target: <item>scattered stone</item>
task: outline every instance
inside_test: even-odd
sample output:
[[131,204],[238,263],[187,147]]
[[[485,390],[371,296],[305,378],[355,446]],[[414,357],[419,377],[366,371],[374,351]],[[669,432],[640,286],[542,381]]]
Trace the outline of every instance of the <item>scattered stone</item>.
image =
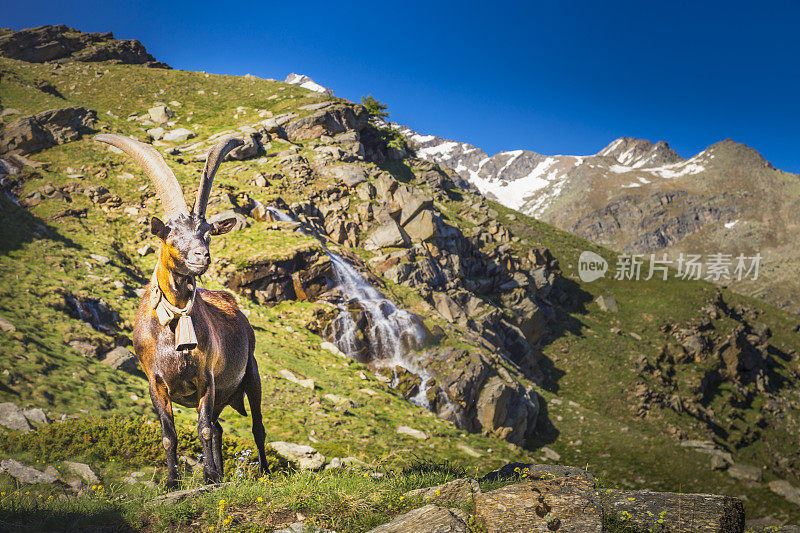
[[608,295],[602,295],[597,297],[595,301],[600,309],[600,310],[605,312],[614,313],[618,312],[619,308],[617,303],[615,299]]
[[0,316],[0,330],[4,331],[5,332],[10,332],[12,333],[16,331],[16,327],[9,320],[2,316]]
[[593,532],[602,533],[602,509],[592,481],[579,477],[568,477],[551,480],[538,480],[506,486],[474,497],[476,522],[488,533],[515,532],[519,531],[532,532],[548,532],[555,531],[588,533]]
[[120,370],[129,373],[135,373],[138,368],[138,363],[135,355],[126,348],[121,346],[118,346],[106,354],[102,362],[115,370]]
[[147,243],[137,249],[137,253],[141,256],[143,257],[147,255],[152,252],[153,252],[153,248],[151,244]]
[[152,140],[158,140],[162,139],[165,134],[165,130],[164,128],[159,126],[160,127],[152,128],[145,131],[154,139]]
[[732,464],[727,471],[730,476],[736,479],[758,482],[762,482],[763,474],[762,469],[754,466],[739,464]]
[[101,481],[99,479],[90,466],[84,463],[65,461],[64,464],[70,472],[80,477],[85,482],[88,484],[97,484]]
[[320,342],[320,348],[340,357],[347,359],[350,358],[345,354],[336,346],[332,343],[327,341]]
[[211,224],[224,221],[230,218],[234,218],[236,221],[231,231],[238,231],[246,228],[250,226],[250,223],[245,216],[231,209],[212,215],[207,218],[208,223]]
[[162,140],[172,142],[182,142],[194,137],[195,137],[195,133],[189,129],[183,128],[177,128],[166,133],[162,135]]
[[5,403],[0,403],[0,425],[8,429],[16,431],[27,432],[33,429],[27,418],[26,418],[22,409],[14,403],[7,402]]
[[782,480],[773,480],[768,483],[769,489],[774,493],[784,498],[788,501],[796,505],[800,506],[800,489],[792,486],[788,481]]
[[284,369],[279,371],[279,374],[284,378],[291,382],[312,390],[315,388],[315,384],[314,380],[309,378],[305,379],[299,378],[293,373],[288,370]]
[[43,472],[12,459],[0,460],[0,472],[6,472],[21,483],[29,484],[44,483],[50,484],[57,482],[57,477],[51,473]]
[[712,470],[724,470],[730,466],[728,462],[718,455],[712,455],[710,459],[710,466]]
[[469,517],[465,512],[459,509],[447,509],[430,504],[399,516],[390,522],[372,529],[367,533],[469,533],[467,524]]
[[47,425],[51,423],[45,412],[39,408],[31,408],[23,411],[23,414],[30,423],[34,425]]
[[477,450],[463,443],[460,443],[455,446],[465,454],[471,457],[478,458],[483,456],[483,454]]
[[270,446],[275,450],[277,454],[291,462],[296,463],[301,469],[314,470],[320,470],[325,464],[325,457],[312,447],[310,446],[281,441],[269,442]]
[[336,394],[328,393],[323,396],[323,398],[338,406],[348,408],[352,408],[357,406],[356,402],[350,399]]
[[330,463],[325,467],[326,470],[330,469],[353,468],[357,468],[361,467],[366,466],[366,463],[354,457],[345,457],[343,458],[335,458],[331,459]]
[[539,449],[543,454],[546,459],[558,462],[561,458],[560,454],[554,450],[545,446]]
[[429,438],[428,434],[423,431],[412,428],[408,426],[401,425],[397,428],[396,433],[401,434],[408,435],[414,438],[421,440],[426,440]]
[[110,258],[107,257],[99,254],[89,254],[89,255],[93,260],[102,265],[106,265],[111,262]]
[[473,498],[473,495],[481,493],[480,486],[476,480],[468,478],[461,478],[439,485],[413,490],[404,494],[405,498],[421,498],[424,500],[435,500],[440,502],[463,503]]
[[413,218],[404,225],[403,228],[413,242],[422,242],[430,240],[436,236],[436,227],[433,216],[433,212],[429,209],[424,209],[416,214]]
[[623,518],[635,531],[667,531],[679,533],[694,533],[743,532],[745,515],[742,500],[727,496],[700,494],[684,494],[661,492],[602,489],[599,494],[604,512]]
[[156,124],[163,124],[168,122],[175,114],[170,108],[164,105],[160,105],[149,109],[148,114],[151,120]]

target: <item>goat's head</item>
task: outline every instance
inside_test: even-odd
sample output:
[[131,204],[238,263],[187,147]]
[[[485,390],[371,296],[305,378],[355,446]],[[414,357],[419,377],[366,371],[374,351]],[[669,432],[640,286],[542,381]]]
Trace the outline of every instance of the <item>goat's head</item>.
[[150,231],[162,241],[161,261],[170,271],[180,275],[202,275],[208,269],[210,262],[209,244],[211,235],[226,233],[235,225],[235,218],[225,219],[211,224],[206,221],[205,214],[211,188],[217,169],[227,153],[234,148],[243,144],[242,140],[229,137],[218,142],[210,151],[204,168],[193,208],[188,210],[180,185],[161,155],[151,146],[124,136],[108,134],[95,135],[95,141],[108,143],[122,150],[129,155],[140,165],[151,180],[165,211],[165,222],[154,216],[150,222]]

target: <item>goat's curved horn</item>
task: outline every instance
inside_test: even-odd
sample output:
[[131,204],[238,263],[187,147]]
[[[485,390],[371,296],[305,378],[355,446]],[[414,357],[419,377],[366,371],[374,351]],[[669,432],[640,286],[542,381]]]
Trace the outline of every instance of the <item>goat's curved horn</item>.
[[229,152],[235,148],[244,144],[243,140],[233,137],[226,137],[213,146],[208,155],[201,178],[194,206],[192,212],[204,218],[214,177],[221,163]]
[[164,160],[160,153],[151,146],[125,136],[113,134],[100,134],[95,136],[94,140],[112,145],[129,155],[144,171],[150,179],[163,206],[168,220],[179,214],[188,214],[184,196],[180,186],[175,176]]

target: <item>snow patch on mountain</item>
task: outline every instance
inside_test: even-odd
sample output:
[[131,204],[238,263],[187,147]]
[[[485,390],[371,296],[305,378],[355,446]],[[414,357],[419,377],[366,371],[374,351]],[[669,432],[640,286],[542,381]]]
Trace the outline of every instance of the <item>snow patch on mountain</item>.
[[333,96],[334,94],[332,90],[317,83],[312,79],[306,75],[291,73],[286,77],[285,83],[298,85],[309,90]]

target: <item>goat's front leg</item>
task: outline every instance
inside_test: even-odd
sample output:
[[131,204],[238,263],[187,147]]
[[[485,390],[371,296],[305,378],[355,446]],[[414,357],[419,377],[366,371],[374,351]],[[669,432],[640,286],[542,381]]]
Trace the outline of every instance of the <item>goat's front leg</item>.
[[152,402],[160,420],[162,431],[162,444],[166,452],[167,472],[167,481],[166,486],[171,489],[177,488],[179,484],[178,479],[177,448],[178,441],[174,421],[172,408],[166,385],[161,381],[155,378],[150,383],[149,389]]
[[200,399],[198,407],[198,435],[201,441],[203,448],[203,463],[204,479],[206,483],[219,483],[221,480],[221,472],[217,469],[214,459],[214,416],[215,388],[214,379],[212,375],[206,377],[206,387],[204,395]]

